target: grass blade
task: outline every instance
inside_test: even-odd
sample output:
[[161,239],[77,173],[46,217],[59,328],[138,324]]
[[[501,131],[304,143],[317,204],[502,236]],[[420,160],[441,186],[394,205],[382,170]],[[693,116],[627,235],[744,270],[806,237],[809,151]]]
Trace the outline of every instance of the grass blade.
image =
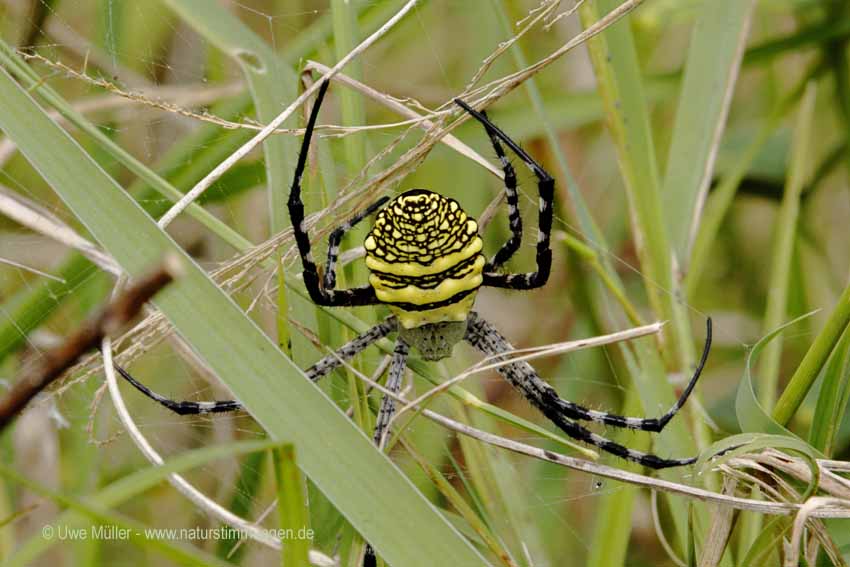
[[[181,257],[187,274],[155,302],[179,331],[273,438],[292,440],[299,448],[303,470],[387,560],[400,565],[466,564],[483,565],[485,561],[415,489],[409,481],[355,428],[318,388],[304,379],[303,375],[178,246],[94,163],[66,133],[61,131],[5,71],[0,74],[0,96],[5,102],[0,118],[0,128],[15,141],[22,152],[98,241],[131,276],[142,272],[169,251]],[[419,535],[414,541],[406,536],[413,532]]]
[[311,539],[305,502],[304,483],[296,463],[294,445],[287,444],[282,447],[272,451],[277,479],[277,483],[279,526],[283,533],[287,534],[283,541],[282,563],[283,567],[305,567],[309,565],[308,556]]
[[789,381],[773,410],[773,418],[780,424],[787,424],[794,415],[810,389],[841,336],[850,323],[850,284],[843,292],[823,328],[814,341]]
[[750,0],[716,0],[703,4],[692,35],[667,163],[667,168],[662,189],[668,232],[680,269],[686,270],[689,253],[712,175],[713,166],[732,96],[743,52],[754,2]]
[[[140,495],[151,488],[160,484],[169,474],[183,472],[200,466],[217,459],[270,449],[279,443],[271,441],[250,441],[199,449],[190,451],[159,466],[150,467],[140,470],[115,481],[95,494],[87,496],[86,501],[89,505],[98,509],[114,508]],[[6,565],[29,565],[52,546],[61,542],[58,538],[50,539],[42,537],[40,533],[17,547],[15,556],[3,557],[11,562]],[[55,532],[60,526],[77,527],[85,525],[85,515],[75,510],[65,510],[51,525]],[[13,470],[0,465],[0,474],[14,473]]]
[[834,451],[837,436],[845,414],[850,396],[850,338],[850,334],[845,330],[840,341],[836,346],[825,369],[811,428],[809,438],[811,444],[830,458]]
[[[791,278],[791,269],[800,205],[800,196],[809,174],[811,161],[810,153],[813,131],[812,123],[816,97],[816,87],[812,81],[807,87],[799,109],[788,176],[782,201],[776,221],[769,285],[771,291],[768,295],[763,328],[765,332],[780,326],[786,317],[789,289]],[[759,398],[762,406],[768,411],[772,409],[776,399],[782,343],[781,337],[767,345],[760,368],[760,385]]]

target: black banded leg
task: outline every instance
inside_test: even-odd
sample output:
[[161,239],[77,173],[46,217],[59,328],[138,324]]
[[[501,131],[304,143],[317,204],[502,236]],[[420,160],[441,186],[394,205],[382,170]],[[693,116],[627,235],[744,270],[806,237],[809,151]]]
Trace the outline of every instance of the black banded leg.
[[[409,346],[400,336],[397,340],[393,354],[386,385],[387,390],[395,394],[399,392],[403,378],[407,365],[407,359],[409,352]],[[384,436],[390,420],[394,414],[396,401],[392,396],[385,394],[382,399],[380,409],[377,416],[373,439],[375,443],[379,448],[383,447]]]
[[328,257],[324,275],[324,290],[333,290],[336,284],[335,265],[338,257],[340,244],[344,234],[350,230],[361,221],[375,212],[389,200],[389,197],[385,196],[379,199],[362,211],[348,220],[342,225],[333,230],[329,237]]
[[[699,369],[681,398],[663,418],[644,420],[640,418],[630,418],[597,412],[560,398],[555,390],[540,378],[532,366],[525,362],[513,362],[497,368],[498,372],[520,391],[527,400],[570,437],[597,447],[604,451],[654,469],[659,469],[685,465],[695,462],[696,458],[667,459],[629,449],[592,432],[573,420],[586,420],[635,429],[646,429],[640,426],[642,422],[658,422],[661,430],[678,410],[687,398],[704,363],[710,344],[710,322],[707,343]],[[494,326],[475,313],[470,312],[466,341],[486,355],[495,356],[514,349]]]
[[[517,189],[517,181],[515,171],[507,157],[495,133],[484,125],[495,152],[501,163],[503,169],[506,198],[509,216],[509,227],[512,235],[484,267],[484,272],[495,272],[512,257],[515,252],[520,248],[522,239],[522,220],[519,207],[519,201]],[[481,111],[482,116],[487,117],[486,112]]]
[[288,208],[295,239],[302,261],[305,287],[314,303],[323,306],[347,306],[370,305],[377,303],[377,299],[371,286],[341,290],[324,289],[321,284],[316,265],[312,255],[310,241],[304,225],[305,212],[301,194],[301,182],[312,135],[322,103],[330,82],[324,80],[319,89],[316,100],[309,117],[298,158],[288,201]]
[[[407,360],[409,352],[409,346],[400,336],[396,343],[393,353],[386,385],[387,390],[395,394],[399,392],[407,364]],[[392,396],[385,394],[382,398],[381,405],[377,416],[373,439],[379,450],[383,448],[385,434],[390,421],[395,411],[395,400]],[[377,562],[373,547],[367,543],[365,547],[362,567],[375,567]]]
[[531,170],[538,179],[539,202],[538,233],[536,252],[537,271],[519,274],[502,274],[484,271],[482,285],[520,290],[534,289],[543,286],[548,279],[551,269],[552,254],[550,244],[550,237],[553,213],[554,187],[554,180],[549,173],[483,114],[475,110],[460,99],[455,99],[455,102],[480,122],[491,137],[495,136],[511,149]]
[[[313,381],[317,381],[338,367],[345,361],[352,358],[380,339],[386,336],[396,329],[397,323],[395,318],[391,316],[344,345],[333,353],[325,356],[305,371],[306,376]],[[228,412],[240,410],[242,406],[238,401],[230,400],[200,402],[192,401],[174,401],[151,390],[137,380],[128,372],[118,364],[114,364],[115,368],[122,377],[144,395],[180,415],[191,415]]]

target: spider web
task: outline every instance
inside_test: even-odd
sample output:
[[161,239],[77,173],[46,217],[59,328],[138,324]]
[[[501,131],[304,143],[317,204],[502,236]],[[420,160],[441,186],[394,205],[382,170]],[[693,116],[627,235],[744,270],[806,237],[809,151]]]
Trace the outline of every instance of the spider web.
[[[227,136],[263,126],[250,110],[228,114],[223,107],[246,90],[239,68],[182,20],[164,11],[154,13],[142,3],[108,2],[39,2],[35,14],[12,12],[13,19],[31,24],[20,54],[58,91],[121,146],[154,169],[166,156],[181,155],[169,168],[183,172]],[[520,563],[544,565],[568,552],[588,554],[587,527],[597,496],[623,490],[620,485],[488,448],[486,468],[470,465],[463,452],[471,450],[442,428],[420,419],[409,428],[417,447],[457,488],[487,481],[498,494],[506,516],[493,519],[495,528]],[[389,99],[406,100],[425,117],[436,117],[436,109],[459,93],[496,46],[509,37],[489,9],[458,0],[422,6],[401,27],[359,58],[352,74]],[[338,195],[356,195],[359,166],[389,146],[391,150],[367,171],[374,174],[415,146],[422,134],[372,99],[360,99],[361,111],[346,111],[343,89],[336,89],[337,99],[322,118],[340,126],[348,115],[362,121],[320,131],[333,176],[318,173],[324,166],[314,150],[305,199],[321,213],[315,226],[323,235],[352,205],[337,211],[321,207]],[[108,404],[95,404],[103,395],[99,380],[77,380],[46,400],[47,416],[27,417],[55,442],[28,464],[33,470],[56,471],[64,465],[67,451],[97,462],[97,476],[108,478],[144,465]],[[553,343],[590,334],[594,328],[567,292],[564,247],[556,241],[555,285],[530,295],[482,289],[476,307],[521,347]],[[231,248],[184,214],[169,231],[209,271],[221,270],[220,283],[273,335],[277,307],[275,274],[253,262],[238,263]],[[204,368],[173,339],[160,343],[166,324],[152,320],[119,346],[121,351],[139,345],[133,371],[143,382],[175,399],[226,399],[230,396]],[[601,225],[618,227],[606,231],[613,242],[625,242],[627,207],[610,145],[591,116],[579,120],[589,131],[564,143],[574,175]],[[135,422],[164,456],[234,439],[261,438],[263,433],[248,416],[177,417],[124,388]],[[209,193],[208,209],[254,243],[265,243],[267,256],[277,250],[267,222],[268,204],[260,153],[254,152]],[[50,237],[4,222],[0,242],[0,282],[8,294],[32,295],[76,253]],[[427,187],[457,199],[475,217],[503,190],[500,182],[450,148],[437,145],[397,188]],[[627,382],[604,349],[534,363],[561,395],[600,407],[617,408]],[[72,285],[49,287],[38,301],[42,309],[59,311],[34,333],[21,332],[29,358],[35,358],[78,322],[80,315],[105,299],[115,280],[93,266]],[[226,9],[278,52],[287,50],[310,25],[332,13],[324,3],[300,2],[298,7],[271,1],[229,2]],[[2,153],[7,166],[0,174],[0,189],[21,196],[23,205],[88,237],[71,214],[14,152]],[[253,471],[250,462],[234,460],[198,468],[187,477],[222,502],[241,494],[249,504],[248,518],[256,518],[274,498],[266,481],[256,492],[232,484]],[[464,388],[495,405],[542,423],[494,373],[464,381]],[[583,93],[593,86],[586,54],[577,50],[541,76],[540,80]],[[517,162],[526,235],[514,269],[532,269],[537,199],[535,182]],[[526,108],[526,95],[518,89],[492,107],[492,119],[520,139],[542,139],[542,130],[514,118]],[[294,347],[304,366],[320,353],[310,340],[328,330],[309,308],[292,311]],[[618,244],[614,252],[595,243],[562,215],[555,215],[555,229],[583,239],[632,279],[644,275]],[[191,516],[191,506],[172,491],[151,496],[146,505],[152,510],[177,508],[181,514],[155,516],[164,527],[206,523]],[[562,18],[547,32],[531,30],[536,52],[546,54],[580,30],[574,18]],[[492,163],[497,163],[482,131],[470,125],[453,133]],[[124,187],[132,186],[133,176],[111,157],[90,146],[86,147]],[[507,214],[502,207],[486,231],[487,250],[492,252],[506,236]],[[346,408],[350,402],[350,383],[339,376],[326,379],[323,388]],[[446,379],[463,371],[475,359],[461,347],[441,371]],[[505,54],[487,70],[486,79],[514,72],[516,64]],[[218,128],[218,134],[199,145],[176,149],[201,128]],[[381,363],[382,356],[369,350],[355,365],[367,375]],[[401,453],[397,460],[418,483],[428,486],[421,471]],[[533,444],[558,448],[536,434],[512,432],[511,437]],[[478,36],[458,50],[458,35],[480,20]],[[312,58],[333,62],[335,46],[323,43]],[[139,200],[143,206],[166,207],[170,201],[153,193]],[[300,263],[290,247],[282,251],[288,270],[296,272]],[[30,530],[50,520],[49,510],[28,517]],[[79,368],[84,377],[100,374],[94,357]],[[249,543],[252,560],[261,561],[268,551]],[[473,420],[486,429],[499,426],[491,419],[476,415]],[[361,2],[361,12],[377,11],[385,2]],[[528,150],[539,155],[549,151],[542,143],[530,142]],[[438,399],[433,408],[451,413],[452,403]],[[352,266],[345,277],[363,278],[364,272]],[[0,306],[0,317],[14,321],[14,313]],[[420,393],[430,386],[417,378],[412,384]],[[360,239],[356,233],[344,245],[355,249]],[[45,475],[46,484],[57,484],[55,473]],[[614,304],[607,306],[612,320],[618,320]],[[268,462],[252,472],[268,474]],[[542,9],[526,2],[524,10]],[[82,487],[95,481],[79,478]]]

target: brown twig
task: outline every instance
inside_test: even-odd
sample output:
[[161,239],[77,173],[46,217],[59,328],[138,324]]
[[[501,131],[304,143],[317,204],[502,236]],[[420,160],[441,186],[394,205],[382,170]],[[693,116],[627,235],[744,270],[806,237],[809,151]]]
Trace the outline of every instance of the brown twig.
[[0,401],[0,432],[23,410],[32,399],[78,360],[87,351],[97,348],[104,336],[117,332],[138,314],[144,304],[160,290],[172,281],[179,271],[179,264],[168,256],[162,265],[130,286],[110,303],[98,314],[88,320],[59,346],[44,353],[40,361],[24,372],[5,398]]

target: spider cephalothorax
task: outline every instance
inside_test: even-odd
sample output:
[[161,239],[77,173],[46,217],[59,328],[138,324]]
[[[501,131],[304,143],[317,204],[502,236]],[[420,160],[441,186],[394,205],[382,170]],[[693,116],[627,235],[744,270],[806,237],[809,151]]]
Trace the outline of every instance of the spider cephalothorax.
[[[526,362],[506,361],[506,353],[513,348],[494,326],[471,309],[478,289],[483,286],[527,291],[543,286],[549,278],[552,259],[550,240],[555,180],[537,162],[485,116],[460,100],[454,101],[483,126],[502,165],[508,209],[510,236],[488,262],[483,256],[477,223],[454,200],[423,189],[413,189],[391,200],[384,196],[339,226],[330,235],[326,267],[322,278],[312,254],[312,244],[304,226],[305,213],[301,195],[301,180],[314,126],[329,83],[323,82],[307,124],[287,206],[303,267],[303,283],[315,304],[331,307],[387,304],[393,314],[304,371],[306,377],[315,382],[384,337],[397,333],[385,389],[392,394],[383,396],[375,423],[374,438],[379,445],[388,427],[407,362],[410,346],[416,347],[425,359],[439,359],[450,355],[454,345],[462,340],[481,352],[505,363],[496,369],[535,407],[564,433],[614,455],[656,469],[692,464],[696,458],[665,458],[632,450],[589,430],[579,422],[592,422],[628,429],[660,432],[684,404],[694,387],[707,358],[711,341],[710,319],[701,360],[678,400],[659,418],[628,417],[589,409],[563,398]],[[505,144],[536,177],[539,197],[535,261],[536,270],[526,273],[505,273],[502,268],[520,248],[523,229],[519,209],[516,174],[501,144]],[[368,285],[347,289],[336,289],[335,266],[343,236],[357,223],[377,212],[375,223],[365,241],[366,263],[371,273]],[[241,408],[238,401],[197,402],[172,400],[151,391],[118,366],[119,372],[141,392],[177,413],[190,414],[233,411]]]
[[379,212],[372,229],[365,240],[366,264],[371,273],[369,279],[379,301],[387,305],[399,321],[399,331],[426,359],[435,360],[449,356],[453,345],[463,339],[466,329],[466,321],[475,299],[475,295],[483,280],[482,273],[485,263],[481,250],[483,243],[479,236],[477,223],[464,212],[457,201],[424,189],[413,189],[397,197]]

